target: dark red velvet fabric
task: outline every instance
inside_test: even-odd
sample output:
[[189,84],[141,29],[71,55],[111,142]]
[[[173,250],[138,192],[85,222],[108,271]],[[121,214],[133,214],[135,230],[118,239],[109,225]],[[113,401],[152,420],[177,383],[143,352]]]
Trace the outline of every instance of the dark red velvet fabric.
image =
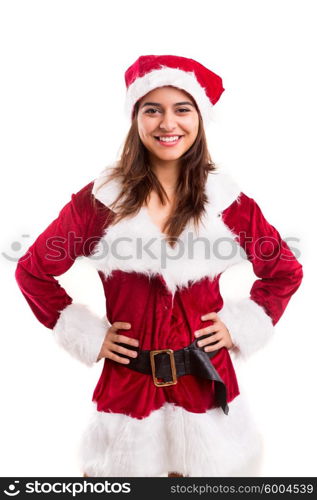
[[[164,280],[161,276],[150,278],[140,273],[128,273],[117,270],[105,281],[102,277],[107,301],[107,315],[110,322],[119,321],[127,321],[132,323],[127,335],[139,339],[140,349],[145,350],[170,348],[176,350],[191,344],[195,340],[194,332],[198,329],[213,323],[199,319],[207,311],[219,310],[222,306],[222,300],[219,293],[218,280],[211,281],[206,278],[185,288],[176,291],[172,301],[172,295],[167,289]],[[155,387],[151,376],[140,374],[107,359],[93,396],[99,410],[124,413],[128,410],[130,415],[139,418],[148,415],[151,411],[160,407],[166,401],[173,402],[193,412],[203,412],[207,409],[216,406],[214,382],[188,375],[179,378],[176,385],[163,388]],[[211,361],[227,385],[228,402],[238,395],[239,391],[234,369],[227,348],[222,348]]]

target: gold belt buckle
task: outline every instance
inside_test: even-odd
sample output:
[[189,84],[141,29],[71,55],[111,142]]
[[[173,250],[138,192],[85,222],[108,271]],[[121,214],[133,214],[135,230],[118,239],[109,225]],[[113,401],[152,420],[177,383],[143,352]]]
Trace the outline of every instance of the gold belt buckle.
[[[152,373],[153,379],[155,386],[160,387],[172,385],[174,385],[177,383],[176,368],[175,364],[174,351],[171,349],[164,349],[162,350],[154,350],[150,351],[150,357]],[[167,353],[169,356],[171,368],[172,376],[172,380],[167,382],[159,382],[155,374],[155,361],[154,359],[155,355],[159,354],[160,353]]]

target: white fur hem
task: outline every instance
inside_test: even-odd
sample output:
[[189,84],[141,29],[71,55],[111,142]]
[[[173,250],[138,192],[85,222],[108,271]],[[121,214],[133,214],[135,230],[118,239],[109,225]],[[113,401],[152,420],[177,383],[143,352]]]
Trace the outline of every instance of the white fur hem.
[[270,317],[263,308],[250,298],[246,298],[236,302],[229,301],[225,302],[223,307],[218,313],[221,320],[227,327],[231,336],[234,346],[233,351],[239,358],[239,355],[246,359],[252,354],[263,347],[272,338],[274,331],[274,327]]
[[102,319],[91,312],[87,306],[80,304],[76,304],[72,303],[62,310],[60,315],[53,329],[56,341],[62,348],[69,352],[70,355],[89,366],[96,362],[99,353],[106,333],[107,327],[111,326],[106,318]]
[[79,447],[79,460],[81,471],[91,477],[156,477],[174,471],[192,477],[214,477],[236,475],[251,475],[252,462],[258,462],[262,449],[261,437],[244,399],[239,394],[229,405],[229,414],[225,415],[220,408],[208,410],[204,413],[193,413],[171,403],[167,403],[159,409],[152,412],[147,418],[139,419],[118,413],[98,412],[94,406],[90,421],[85,431]]

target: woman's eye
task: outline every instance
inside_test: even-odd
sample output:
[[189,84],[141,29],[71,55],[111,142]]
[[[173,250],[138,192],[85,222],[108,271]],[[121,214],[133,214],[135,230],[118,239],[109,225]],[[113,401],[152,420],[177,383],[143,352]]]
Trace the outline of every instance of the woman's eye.
[[[153,108],[149,108],[144,112],[147,114],[157,114],[155,113],[160,110]],[[181,112],[181,114],[185,112],[189,112],[190,110],[187,108],[179,108],[175,111],[180,112]]]

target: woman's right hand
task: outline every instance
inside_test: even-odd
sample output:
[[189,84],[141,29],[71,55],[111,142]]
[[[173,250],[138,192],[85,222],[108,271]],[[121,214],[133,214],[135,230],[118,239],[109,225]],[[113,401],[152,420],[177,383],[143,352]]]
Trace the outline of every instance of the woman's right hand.
[[124,364],[128,364],[130,361],[129,359],[119,356],[120,353],[129,356],[133,358],[137,357],[137,353],[135,350],[131,350],[117,344],[122,343],[137,347],[139,346],[139,341],[115,332],[118,330],[125,329],[130,329],[131,325],[130,323],[120,322],[114,322],[107,331],[105,337],[104,341],[97,359],[97,363],[101,358],[108,358],[114,361]]

